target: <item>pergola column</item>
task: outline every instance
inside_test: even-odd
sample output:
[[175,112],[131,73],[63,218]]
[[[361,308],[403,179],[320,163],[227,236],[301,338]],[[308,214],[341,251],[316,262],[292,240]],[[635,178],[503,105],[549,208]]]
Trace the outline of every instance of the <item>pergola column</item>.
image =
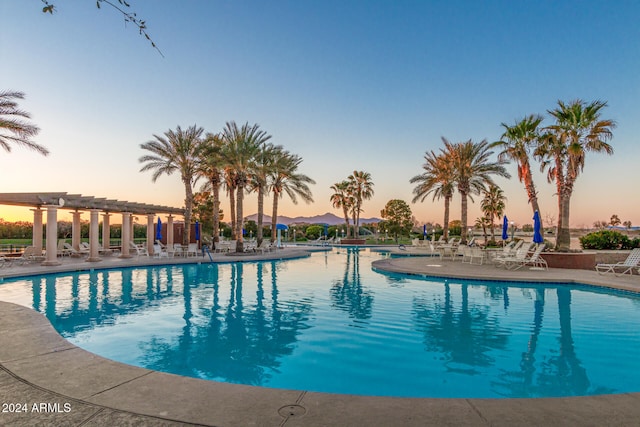
[[80,248],[81,236],[81,212],[77,211],[72,212],[72,247],[78,252]]
[[89,244],[90,248],[89,255],[86,261],[90,262],[94,262],[101,261],[99,254],[99,209],[91,209],[90,214]]
[[110,214],[107,212],[103,213],[102,236],[102,247],[105,252],[110,250]]
[[121,253],[120,258],[130,258],[129,250],[131,239],[131,226],[130,228],[131,220],[131,212],[122,212],[122,218],[121,241]]
[[167,219],[167,247],[172,248],[173,248],[174,241],[174,237],[173,230],[174,232],[173,223],[173,216],[169,215]]
[[153,246],[155,241],[155,237],[154,220],[155,214],[147,214],[147,249],[149,254],[153,254]]
[[32,233],[32,243],[34,247],[38,250],[40,255],[42,253],[43,241],[43,212],[39,207],[32,210],[34,213],[34,217]]
[[57,205],[46,205],[47,210],[46,233],[46,257],[42,265],[52,266],[61,264],[57,258]]
[[132,214],[131,214],[129,219],[130,237],[130,242],[135,243],[135,239],[134,241],[135,236],[135,232],[134,224],[135,216]]

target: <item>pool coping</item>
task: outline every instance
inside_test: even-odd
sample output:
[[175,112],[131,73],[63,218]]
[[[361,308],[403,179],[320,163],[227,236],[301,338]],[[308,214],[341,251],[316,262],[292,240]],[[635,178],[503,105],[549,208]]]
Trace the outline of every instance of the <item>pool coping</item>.
[[[71,425],[108,425],[134,423],[149,425],[265,426],[388,425],[462,425],[634,425],[640,417],[640,393],[540,399],[469,399],[373,397],[322,393],[248,386],[195,379],[135,367],[106,359],[86,351],[68,342],[57,333],[44,315],[28,308],[0,301],[0,394],[3,402],[26,402],[29,410],[25,412],[0,412],[0,424],[30,424],[34,422]],[[455,278],[470,278],[495,275],[517,281],[528,281],[533,277],[544,283],[568,282],[567,276],[574,282],[612,287],[634,288],[633,284],[640,285],[639,277],[594,279],[590,282],[575,270],[565,272],[552,269],[546,272],[509,272],[489,266],[471,266],[439,260],[437,272],[453,272]],[[429,276],[435,270],[425,260],[412,257],[404,259],[387,259],[374,261],[376,270]],[[34,412],[34,404],[47,403],[49,411]]]

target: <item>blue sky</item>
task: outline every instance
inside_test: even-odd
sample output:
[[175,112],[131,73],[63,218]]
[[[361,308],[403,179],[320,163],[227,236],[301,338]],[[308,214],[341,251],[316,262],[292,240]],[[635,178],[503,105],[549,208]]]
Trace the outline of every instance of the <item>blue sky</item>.
[[[28,98],[20,104],[42,130],[36,140],[52,152],[46,158],[20,148],[0,154],[3,182],[1,191],[59,191],[175,206],[183,205],[183,190],[178,176],[163,177],[151,184],[150,174],[139,173],[140,144],[169,129],[196,124],[211,132],[221,131],[226,121],[257,123],[285,148],[303,157],[302,171],[316,180],[312,206],[281,201],[280,214],[292,216],[339,212],[331,207],[329,186],[347,177],[355,169],[371,172],[375,186],[375,197],[364,205],[363,217],[377,216],[388,200],[398,198],[411,202],[410,178],[420,172],[425,150],[439,150],[442,135],[451,141],[498,139],[502,132],[501,122],[511,123],[529,113],[544,114],[560,100],[606,100],[609,105],[602,115],[618,122],[612,142],[615,156],[589,155],[572,200],[572,226],[582,226],[617,215],[640,225],[640,213],[634,195],[640,157],[634,147],[640,134],[640,50],[639,3],[631,1],[480,1],[173,1],[131,0],[132,9],[147,21],[149,33],[164,54],[164,58],[110,7],[96,8],[94,1],[55,1],[58,10],[53,16],[42,13],[40,0],[3,0],[0,5],[3,24],[0,30],[1,88],[24,91]],[[508,197],[507,214],[519,224],[533,222],[522,185],[517,182],[515,165],[507,166],[514,178],[498,181]],[[558,216],[554,187],[537,174],[542,213]],[[417,220],[442,222],[442,201],[411,205]],[[245,212],[255,213],[255,196],[248,196]],[[470,207],[470,220],[479,216],[478,200]],[[0,217],[11,218],[15,211],[0,206]],[[459,218],[459,199],[454,199],[452,218]]]

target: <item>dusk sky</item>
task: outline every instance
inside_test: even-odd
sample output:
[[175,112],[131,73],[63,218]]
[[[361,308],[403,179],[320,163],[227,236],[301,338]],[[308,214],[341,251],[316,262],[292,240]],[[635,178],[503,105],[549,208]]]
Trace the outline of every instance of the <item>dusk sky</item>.
[[[636,147],[640,133],[640,1],[350,1],[346,0],[236,1],[195,0],[177,1],[130,0],[132,10],[148,23],[148,31],[164,57],[111,7],[97,8],[95,1],[52,0],[58,12],[44,15],[41,0],[0,0],[0,55],[0,90],[23,91],[27,98],[19,106],[32,114],[32,122],[42,129],[35,141],[50,149],[48,158],[15,145],[11,153],[0,152],[1,192],[42,192],[57,191],[178,207],[184,205],[184,192],[179,175],[164,176],[152,184],[151,173],[140,173],[141,144],[170,129],[198,124],[208,132],[220,132],[227,121],[257,123],[279,144],[304,158],[300,171],[317,181],[312,188],[315,203],[294,205],[285,197],[280,204],[280,214],[289,216],[342,213],[330,205],[330,186],[357,170],[369,171],[376,187],[373,199],[364,203],[362,217],[376,217],[391,198],[411,202],[413,185],[408,180],[421,172],[425,150],[440,150],[442,136],[453,142],[500,139],[502,122],[510,124],[533,112],[546,116],[544,124],[552,124],[546,111],[556,107],[558,100],[608,101],[601,118],[615,120],[613,155],[589,154],[572,198],[571,227],[585,227],[614,215],[640,226],[637,184],[640,156]],[[522,184],[518,182],[515,164],[509,164],[512,180],[497,179],[508,198],[506,214],[518,224],[532,223],[532,213]],[[542,214],[558,217],[555,189],[534,164]],[[443,200],[410,205],[417,220],[442,223]],[[0,206],[0,218],[33,220],[29,210]],[[256,195],[246,196],[245,214],[256,213]],[[451,219],[460,219],[460,197],[454,194]],[[480,214],[478,196],[468,212],[471,224]],[[228,216],[228,198],[221,205]]]

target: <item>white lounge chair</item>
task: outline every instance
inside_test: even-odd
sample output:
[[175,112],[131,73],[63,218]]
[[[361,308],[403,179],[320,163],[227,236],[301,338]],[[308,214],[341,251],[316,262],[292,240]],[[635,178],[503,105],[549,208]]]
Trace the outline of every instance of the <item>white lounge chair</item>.
[[168,259],[168,253],[165,249],[164,250],[160,244],[154,244],[153,247],[153,257],[156,258],[160,258],[167,257]]
[[621,276],[628,273],[628,274],[632,275],[634,270],[640,266],[640,248],[636,248],[631,251],[627,257],[625,261],[613,264],[609,264],[603,263],[597,264],[595,268],[599,274],[612,273],[617,276]]
[[64,245],[67,243],[62,239],[58,241],[57,251],[57,255],[62,257],[66,256],[70,256],[72,253],[72,251]]
[[513,266],[522,263],[526,259],[528,254],[532,247],[533,247],[534,243],[526,243],[528,244],[523,244],[517,250],[514,255],[503,256],[499,256],[494,259],[495,266],[503,266],[508,269]]
[[27,246],[20,257],[11,258],[11,263],[19,264],[23,265],[29,263],[36,262],[40,262],[45,260],[45,256],[42,255],[42,250],[38,250],[33,246]]
[[185,252],[185,256],[188,257],[197,257],[199,252],[197,243],[189,243]]
[[266,240],[262,240],[261,244],[257,246],[254,250],[257,252],[261,252],[263,255],[266,250],[266,252],[270,252],[272,249],[271,245],[268,240],[264,239]]
[[537,245],[535,250],[530,256],[526,256],[521,262],[507,262],[507,268],[516,270],[525,266],[529,265],[536,269],[543,269],[547,270],[548,268],[547,262],[542,258],[541,254],[545,247],[545,243],[542,243]]
[[149,253],[146,247],[146,246],[141,245],[137,245],[131,241],[129,242],[130,246],[130,250],[131,249],[135,251],[137,256],[149,256]]

